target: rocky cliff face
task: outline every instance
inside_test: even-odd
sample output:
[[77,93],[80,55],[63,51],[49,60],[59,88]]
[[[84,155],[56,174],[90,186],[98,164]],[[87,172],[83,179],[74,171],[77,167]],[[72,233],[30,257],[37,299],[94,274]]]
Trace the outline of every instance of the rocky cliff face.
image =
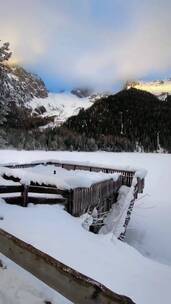
[[34,97],[40,97],[42,98],[47,97],[48,93],[46,88],[45,85],[42,80],[35,75],[31,73],[28,72],[21,67],[17,66],[10,66],[6,64],[0,64],[0,99],[2,99],[5,101],[10,102],[14,102],[18,105],[22,105],[30,100]]
[[[36,129],[40,126],[48,123],[48,119],[46,119],[36,116],[32,115],[31,110],[27,108],[26,104],[30,101],[35,97],[39,98],[43,98],[48,96],[47,90],[42,80],[35,75],[28,72],[21,67],[17,66],[11,66],[3,62],[0,62],[0,147],[8,146],[11,142],[11,138],[14,136],[14,141],[17,141],[20,133],[24,130],[28,132],[33,129],[37,130]],[[15,137],[14,135],[15,129],[18,133]]]

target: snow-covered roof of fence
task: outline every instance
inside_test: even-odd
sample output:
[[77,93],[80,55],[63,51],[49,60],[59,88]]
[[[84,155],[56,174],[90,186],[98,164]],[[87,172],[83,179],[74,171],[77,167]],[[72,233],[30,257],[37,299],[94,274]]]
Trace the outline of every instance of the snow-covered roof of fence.
[[[110,164],[110,165],[103,163],[96,163],[88,161],[77,161],[54,159],[45,159],[43,160],[37,160],[27,163],[26,164],[31,164],[35,165],[36,164],[40,164],[55,163],[72,165],[92,167],[104,168],[109,169],[131,172],[135,172],[136,176],[142,179],[147,175],[147,170],[143,168],[139,168],[130,166],[124,166],[116,164]],[[20,163],[18,163],[16,162],[3,164],[3,166],[12,166],[25,164],[21,161]]]
[[[37,165],[37,166],[29,168],[21,169],[11,169],[4,167],[0,167],[0,175],[3,176],[4,174],[8,176],[12,176],[20,179],[20,183],[26,184],[28,185],[32,182],[40,184],[51,185],[56,187],[59,189],[71,189],[79,187],[89,187],[93,184],[107,180],[112,179],[115,181],[117,180],[120,174],[117,173],[109,174],[101,172],[92,172],[80,170],[68,170],[50,165],[45,166],[41,165]],[[55,170],[55,175],[54,173]]]

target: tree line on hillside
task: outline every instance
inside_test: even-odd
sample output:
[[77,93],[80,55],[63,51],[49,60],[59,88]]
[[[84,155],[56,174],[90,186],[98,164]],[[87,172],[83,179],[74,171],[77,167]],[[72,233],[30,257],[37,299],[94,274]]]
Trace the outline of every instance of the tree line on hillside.
[[92,107],[86,110],[81,110],[78,116],[70,117],[64,125],[67,128],[71,131],[81,134],[89,138],[93,138],[99,149],[115,151],[119,150],[124,151],[141,151],[152,152],[161,150],[171,152],[171,96],[168,96],[164,101],[147,92],[134,89],[130,89],[128,90],[124,90],[116,94],[100,100],[95,103]]
[[119,152],[122,151],[139,151],[152,152],[156,151],[171,152],[171,98],[169,95],[165,101],[161,101],[152,95],[146,101],[146,92],[140,92],[135,90],[121,92],[117,94],[96,102],[92,107],[86,110],[81,110],[77,116],[69,118],[63,126],[54,128],[39,128],[41,122],[26,119],[24,124],[24,115],[21,115],[22,119],[21,123],[11,119],[6,122],[7,129],[6,136],[7,145],[13,147],[21,149],[65,150],[92,151],[102,150]]

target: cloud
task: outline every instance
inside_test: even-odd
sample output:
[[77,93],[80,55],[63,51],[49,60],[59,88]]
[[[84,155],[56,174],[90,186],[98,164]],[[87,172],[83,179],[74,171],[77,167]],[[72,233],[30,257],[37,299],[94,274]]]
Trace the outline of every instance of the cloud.
[[10,41],[13,52],[13,58],[38,73],[47,73],[51,78],[58,79],[63,82],[74,86],[79,85],[90,85],[99,88],[108,88],[118,81],[122,81],[144,77],[150,73],[154,73],[165,72],[171,68],[171,43],[170,36],[171,20],[170,16],[171,6],[170,0],[131,0],[127,1],[123,0],[110,0],[106,1],[100,0],[47,0],[6,0],[1,3],[0,20],[0,39],[6,41]]

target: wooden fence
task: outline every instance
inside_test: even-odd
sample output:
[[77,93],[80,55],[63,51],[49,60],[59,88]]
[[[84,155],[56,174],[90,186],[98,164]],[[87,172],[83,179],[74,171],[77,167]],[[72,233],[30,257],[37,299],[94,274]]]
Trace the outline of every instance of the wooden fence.
[[[133,177],[135,176],[136,171],[130,170],[125,170],[112,168],[106,167],[102,167],[90,165],[85,165],[73,163],[69,163],[64,161],[63,162],[51,161],[46,161],[42,162],[37,162],[31,163],[19,164],[9,165],[5,167],[12,168],[26,168],[33,167],[39,165],[54,165],[54,166],[63,168],[69,170],[83,170],[93,172],[115,173],[120,173],[122,181],[122,185],[125,185],[130,187],[132,184]],[[144,178],[137,178],[137,181],[138,193],[142,193],[144,188]]]
[[[43,204],[48,203],[54,204],[57,203],[61,203],[65,204],[67,211],[74,216],[79,216],[85,212],[90,208],[97,207],[100,212],[104,212],[110,210],[112,204],[116,201],[118,190],[122,184],[131,187],[133,179],[135,175],[135,171],[121,170],[112,168],[93,166],[89,166],[73,163],[48,161],[46,162],[39,162],[23,164],[17,164],[5,166],[12,169],[15,168],[25,168],[34,167],[38,165],[52,165],[63,168],[69,170],[83,170],[93,172],[116,173],[121,174],[116,182],[114,182],[110,179],[103,182],[93,184],[90,188],[77,188],[69,190],[61,190],[51,185],[40,185],[33,183],[29,186],[24,185],[18,186],[7,186],[5,191],[5,186],[0,186],[0,193],[10,193],[21,192],[21,196],[6,197],[5,200],[9,203],[17,203],[23,206],[27,206],[28,202]],[[137,183],[136,185],[137,193],[142,193],[144,186],[144,179],[137,178]],[[37,193],[52,194],[61,195],[61,198],[51,198],[34,196],[33,193]],[[6,179],[12,180],[16,182],[20,182],[20,179],[12,176],[6,176],[2,176]],[[30,192],[32,194],[30,197]]]
[[[86,212],[89,208],[94,209],[92,208],[97,207],[99,211],[109,211],[112,205],[116,200],[116,195],[123,181],[119,176],[117,181],[113,181],[113,179],[106,180],[101,182],[95,183],[88,188],[76,188],[69,190],[66,189],[62,190],[54,186],[50,185],[40,185],[37,183],[30,182],[32,183],[29,185],[16,185],[12,186],[10,185],[0,186],[0,194],[11,193],[15,195],[11,196],[5,197],[4,198],[6,202],[12,204],[17,204],[26,207],[30,201],[35,204],[53,204],[60,203],[64,204],[66,209],[71,215],[75,216],[79,216]],[[10,176],[3,174],[3,178],[11,181],[20,182],[20,178],[14,177],[11,172]],[[60,195],[61,197],[48,198],[47,195],[48,194]],[[44,194],[44,198],[37,195],[40,194]],[[17,192],[17,197],[15,194]]]
[[12,235],[1,229],[0,230],[0,252],[25,269],[52,288],[61,294],[66,298],[76,304],[135,304],[131,299],[125,296],[119,295],[110,290],[106,287],[100,283],[82,274],[68,266],[62,263],[41,251],[19,239]]
[[119,177],[117,181],[113,181],[113,179],[111,179],[96,183],[91,186],[92,187],[86,188],[76,188],[71,191],[70,194],[68,205],[68,212],[73,215],[76,216],[80,216],[80,215],[85,213],[89,208],[93,209],[95,207],[97,208],[99,212],[105,211],[109,211],[113,203],[116,202],[116,196],[118,192],[118,190],[122,184],[122,181],[120,177]]
[[[8,233],[0,229],[0,252],[28,271],[74,303],[79,304],[135,304],[132,300],[127,297],[119,295],[113,292],[100,283],[84,275],[65,265],[30,245],[20,240]],[[65,204],[67,211],[77,217],[91,207],[97,206],[101,212],[108,211],[116,200],[117,193],[121,185],[131,186],[135,173],[134,171],[118,170],[117,169],[83,165],[54,162],[38,162],[33,164],[11,165],[6,167],[13,168],[24,168],[33,167],[39,165],[52,165],[70,170],[85,170],[95,172],[101,171],[107,173],[120,173],[119,179],[115,182],[111,179],[98,183],[94,184],[89,188],[77,188],[69,190],[61,190],[51,185],[40,185],[33,183],[29,185],[4,186],[0,186],[0,193],[21,193],[21,205],[26,207],[30,197],[29,193],[45,193],[62,195],[63,198],[61,202]],[[120,235],[120,239],[124,238],[126,227],[128,223],[135,199],[139,193],[143,192],[144,184],[144,179],[137,178],[137,183],[134,187],[134,197],[130,204],[124,226],[124,232]],[[3,175],[4,178],[19,182],[21,181],[16,178]],[[35,202],[40,203],[40,198],[35,197]],[[10,196],[8,201],[12,203]],[[55,203],[60,200],[54,200]],[[31,199],[33,203],[33,197]]]

